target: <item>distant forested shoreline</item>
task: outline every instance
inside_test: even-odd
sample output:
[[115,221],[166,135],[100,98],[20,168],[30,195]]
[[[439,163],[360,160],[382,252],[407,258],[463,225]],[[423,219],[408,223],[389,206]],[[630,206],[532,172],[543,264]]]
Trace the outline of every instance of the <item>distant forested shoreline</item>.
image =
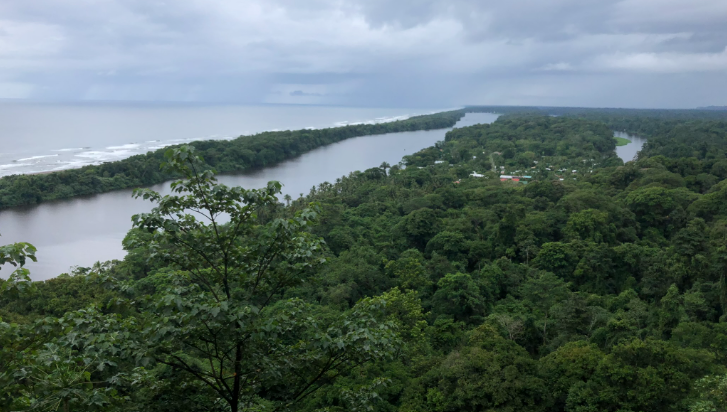
[[[611,129],[655,139],[647,143],[643,149],[653,155],[661,147],[681,151],[670,156],[689,157],[693,146],[686,146],[684,136],[695,134],[716,150],[727,150],[727,144],[710,144],[715,132],[719,137],[727,118],[727,112],[710,110],[624,109],[508,106],[468,106],[462,109],[412,117],[408,119],[385,123],[352,125],[325,129],[265,132],[249,136],[241,136],[230,141],[218,140],[192,142],[209,167],[220,173],[243,172],[269,166],[298,156],[313,149],[354,137],[411,131],[442,129],[454,126],[466,113],[488,112],[512,116],[540,116],[544,115],[572,117],[602,122]],[[158,184],[179,177],[160,171],[160,165],[168,147],[118,161],[44,174],[7,176],[0,179],[0,209],[36,204],[49,201]]]
[[[412,131],[441,129],[454,126],[465,114],[467,110],[454,110],[426,115],[415,116],[408,119],[376,124],[362,124],[322,129],[266,132],[248,136],[242,136],[229,141],[219,140],[196,141],[192,142],[209,167],[220,173],[242,172],[269,166],[298,156],[316,148],[354,137]],[[154,185],[178,177],[161,171],[160,166],[167,148],[129,157],[122,160],[51,173],[31,175],[14,175],[0,178],[0,209],[33,204],[85,195],[97,194],[116,190]]]
[[[0,410],[35,410],[54,401],[70,410],[142,411],[341,411],[430,412],[490,411],[557,412],[616,411],[702,412],[727,410],[727,160],[727,122],[714,119],[635,117],[594,112],[554,117],[523,111],[500,116],[496,122],[453,129],[443,141],[403,158],[406,167],[381,165],[312,187],[310,194],[279,203],[280,182],[258,190],[216,185],[209,173],[189,173],[168,199],[147,189],[137,194],[158,204],[151,212],[137,215],[124,241],[126,257],[42,282],[30,282],[23,267],[0,287]],[[636,160],[625,164],[614,152],[613,125],[631,122],[650,139]],[[0,247],[0,261],[19,262],[34,256],[35,248],[23,243]],[[185,167],[200,150],[186,146],[167,151],[167,165]],[[227,213],[230,223],[202,222],[191,215],[200,210],[212,217]],[[499,173],[522,176],[522,180],[507,179]]]

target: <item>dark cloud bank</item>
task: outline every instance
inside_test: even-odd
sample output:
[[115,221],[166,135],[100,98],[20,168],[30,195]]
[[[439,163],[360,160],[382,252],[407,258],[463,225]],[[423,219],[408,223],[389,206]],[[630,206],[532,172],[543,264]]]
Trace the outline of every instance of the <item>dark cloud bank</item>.
[[727,104],[727,0],[515,0],[503,1],[455,0],[310,0],[219,0],[212,2],[197,0],[156,1],[152,0],[35,0],[0,3],[0,98],[25,98],[47,100],[119,100],[318,104],[438,107],[467,104],[549,105],[640,107],[689,107]]

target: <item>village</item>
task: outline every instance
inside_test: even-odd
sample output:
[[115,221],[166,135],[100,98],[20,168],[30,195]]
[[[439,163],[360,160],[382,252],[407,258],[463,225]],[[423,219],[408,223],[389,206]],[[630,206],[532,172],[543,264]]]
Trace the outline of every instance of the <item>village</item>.
[[[472,169],[468,175],[469,178],[498,179],[503,182],[510,182],[518,184],[525,184],[533,180],[576,180],[592,173],[599,164],[596,159],[590,158],[573,159],[561,156],[544,156],[532,161],[532,165],[528,169],[514,159],[505,159],[500,152],[495,151],[488,154],[484,149],[480,156],[476,155],[472,156],[472,160],[466,164]],[[447,160],[435,160],[433,165],[443,165],[454,166]],[[460,179],[454,183],[461,183]]]

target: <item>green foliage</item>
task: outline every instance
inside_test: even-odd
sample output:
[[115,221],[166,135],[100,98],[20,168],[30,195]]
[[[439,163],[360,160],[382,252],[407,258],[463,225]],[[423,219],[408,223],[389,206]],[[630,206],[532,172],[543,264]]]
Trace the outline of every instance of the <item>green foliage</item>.
[[468,337],[468,345],[451,353],[425,375],[415,381],[415,385],[409,389],[401,411],[476,411],[487,410],[510,411],[537,411],[546,409],[547,392],[541,380],[537,377],[536,362],[529,357],[526,351],[513,342],[500,337],[491,327],[481,327],[471,332]]
[[625,146],[631,143],[631,140],[625,138],[619,137],[614,137],[614,138],[616,141],[616,146]]
[[[369,361],[388,358],[396,346],[396,333],[389,322],[380,321],[377,314],[387,303],[383,299],[364,299],[347,312],[321,318],[319,307],[296,299],[278,299],[287,289],[301,283],[314,267],[325,261],[320,255],[321,241],[303,230],[316,219],[318,213],[315,206],[297,212],[293,218],[280,218],[261,224],[257,217],[262,209],[276,205],[281,184],[272,182],[263,190],[247,190],[216,184],[212,173],[203,169],[192,148],[184,146],[178,149],[169,149],[165,166],[181,173],[188,178],[172,184],[172,191],[178,195],[161,196],[151,190],[138,190],[135,195],[154,201],[157,205],[151,213],[133,216],[135,226],[152,234],[151,240],[145,240],[151,258],[163,261],[172,271],[167,273],[170,288],[158,290],[145,306],[139,321],[145,325],[133,350],[137,358],[149,358],[187,374],[190,378],[206,385],[235,411],[257,404],[287,407],[307,397],[336,376]],[[202,221],[191,215],[188,211],[198,212]]]
[[441,278],[437,284],[438,288],[432,298],[433,304],[437,307],[440,314],[450,316],[456,321],[479,322],[487,314],[488,308],[492,303],[487,302],[486,297],[482,295],[480,285],[468,274],[457,273],[453,274],[448,274]]
[[578,341],[565,344],[539,361],[540,374],[546,379],[546,384],[550,389],[554,404],[553,410],[564,410],[569,393],[574,388],[589,380],[594,374],[605,355],[595,344],[591,344],[585,341]]
[[0,293],[7,294],[12,293],[18,296],[32,289],[34,285],[31,284],[28,270],[24,266],[27,260],[38,261],[35,256],[36,250],[34,246],[28,243],[20,242],[17,243],[0,246],[0,266],[8,264],[18,268],[5,280],[0,279]]
[[698,395],[689,407],[689,412],[721,412],[727,410],[727,375],[711,375],[700,379],[696,384],[696,391]]
[[[265,132],[250,136],[242,136],[230,141],[195,141],[195,146],[206,161],[204,168],[213,168],[223,173],[244,171],[268,166],[299,155],[318,147],[353,137],[409,131],[438,129],[452,127],[464,114],[463,109],[427,115],[386,123],[353,125],[326,129],[271,132]],[[176,178],[180,176],[172,171],[160,171],[160,166],[164,161],[165,148],[145,154],[133,156],[124,160],[47,174],[31,175],[16,175],[0,178],[0,209],[22,205],[34,204],[52,200],[105,192],[121,189],[152,185]]]
[[[28,283],[25,271],[3,285],[0,312],[7,322],[0,325],[0,385],[7,389],[0,401],[0,411],[67,404],[72,410],[173,411],[285,410],[478,411],[683,411],[725,410],[724,375],[727,365],[727,185],[727,162],[721,152],[727,136],[718,117],[702,121],[692,112],[553,109],[556,119],[501,107],[509,113],[493,124],[451,130],[442,143],[405,158],[407,168],[384,165],[322,184],[300,199],[278,203],[279,183],[254,191],[217,185],[209,166],[231,154],[218,151],[211,161],[208,146],[171,148],[162,174],[183,176],[168,197],[143,189],[136,194],[156,203],[153,212],[134,217],[135,227],[124,240],[127,258],[42,283]],[[647,135],[650,141],[638,160],[625,165],[615,157],[611,127]],[[492,168],[533,175],[527,184],[500,181]],[[34,249],[19,245],[0,249],[9,260],[34,255]],[[281,148],[258,152],[270,158]]]
[[677,349],[662,341],[646,340],[636,340],[613,348],[612,353],[603,357],[595,371],[586,382],[579,382],[572,386],[568,394],[566,410],[579,411],[605,411],[642,410],[677,411],[685,409],[686,397],[690,394],[693,380],[701,376],[712,368],[710,354],[702,351]]

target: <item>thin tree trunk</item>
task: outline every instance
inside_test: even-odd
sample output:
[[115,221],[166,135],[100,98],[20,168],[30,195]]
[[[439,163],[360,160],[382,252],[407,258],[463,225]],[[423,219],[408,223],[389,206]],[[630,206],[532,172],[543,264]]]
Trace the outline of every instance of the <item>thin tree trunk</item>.
[[721,275],[720,282],[720,299],[723,312],[723,317],[727,312],[727,299],[725,299],[725,270],[723,270]]
[[239,343],[236,348],[235,362],[234,367],[234,379],[232,399],[231,412],[238,412],[241,381],[242,376],[241,375],[242,370],[241,366],[242,356],[242,349]]

